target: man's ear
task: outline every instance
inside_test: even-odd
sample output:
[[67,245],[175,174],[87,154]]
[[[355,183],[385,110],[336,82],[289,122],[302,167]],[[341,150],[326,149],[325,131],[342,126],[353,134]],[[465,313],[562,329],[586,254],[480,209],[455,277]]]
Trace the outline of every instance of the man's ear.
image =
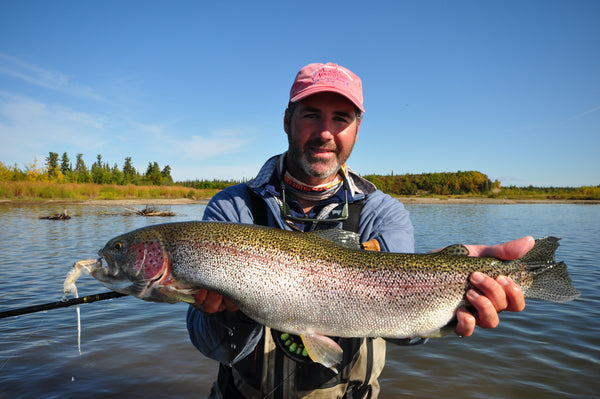
[[358,135],[362,118],[361,118],[357,120],[357,124],[356,133],[354,141],[355,145],[358,139]]
[[286,108],[284,115],[284,122],[283,120],[284,126],[284,131],[289,135],[291,119],[291,117],[289,114],[288,108],[287,110]]

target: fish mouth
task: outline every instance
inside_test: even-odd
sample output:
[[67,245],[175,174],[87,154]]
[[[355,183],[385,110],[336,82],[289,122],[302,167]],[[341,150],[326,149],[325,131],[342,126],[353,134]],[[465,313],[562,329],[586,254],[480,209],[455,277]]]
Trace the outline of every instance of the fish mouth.
[[[117,292],[138,297],[147,300],[153,300],[159,302],[175,302],[182,299],[174,299],[164,295],[161,291],[161,283],[166,277],[168,273],[168,268],[164,267],[158,274],[151,279],[145,279],[140,273],[133,276],[126,271],[127,269],[116,260],[109,251],[103,249],[98,252],[100,258],[96,267],[90,271],[91,275],[106,287]],[[102,260],[106,261],[106,267],[102,267]]]
[[[132,281],[122,269],[115,261],[113,257],[101,250],[98,253],[99,256],[98,263],[90,272],[93,277],[108,288],[121,293],[129,295],[136,295],[145,288],[139,283],[141,282]],[[106,261],[106,267],[103,267],[102,260]]]
[[119,269],[116,265],[113,259],[109,254],[105,253],[104,249],[101,250],[97,252],[100,257],[99,260],[100,261],[104,260],[106,263],[106,267],[102,267],[101,262],[99,267],[103,270],[103,273],[107,275],[116,276],[118,275],[120,270]]

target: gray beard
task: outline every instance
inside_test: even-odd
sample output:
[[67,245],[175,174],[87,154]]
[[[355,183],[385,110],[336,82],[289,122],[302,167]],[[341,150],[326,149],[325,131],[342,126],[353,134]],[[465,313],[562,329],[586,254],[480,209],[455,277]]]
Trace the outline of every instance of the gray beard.
[[307,160],[305,155],[303,153],[299,160],[299,167],[308,175],[317,178],[323,179],[335,174],[339,171],[342,165],[336,162],[319,174],[314,168],[312,163]]

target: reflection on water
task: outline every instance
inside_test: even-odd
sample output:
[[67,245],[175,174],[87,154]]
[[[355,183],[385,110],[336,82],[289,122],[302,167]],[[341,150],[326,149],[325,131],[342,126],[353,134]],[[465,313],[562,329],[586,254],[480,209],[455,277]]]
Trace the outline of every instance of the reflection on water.
[[[567,262],[575,285],[583,294],[578,300],[564,304],[530,300],[524,313],[502,315],[500,328],[488,331],[478,330],[474,337],[462,339],[450,336],[415,347],[388,346],[387,365],[380,380],[383,398],[394,397],[505,398],[594,397],[600,389],[597,374],[600,364],[600,347],[597,335],[600,330],[599,284],[600,226],[600,206],[560,205],[413,205],[409,207],[415,227],[418,251],[422,252],[456,242],[492,244],[530,234],[539,237],[549,235],[563,237],[556,258]],[[0,398],[39,397],[204,397],[216,375],[216,363],[201,356],[189,342],[185,325],[186,304],[154,304],[127,297],[82,306],[82,356],[77,353],[75,308],[58,309],[47,312],[0,319]],[[0,310],[60,300],[63,279],[75,260],[93,258],[107,240],[118,234],[143,226],[164,222],[201,219],[204,206],[170,206],[177,216],[172,218],[147,218],[123,215],[123,208],[69,205],[68,210],[74,217],[67,221],[39,220],[40,216],[61,212],[61,206],[0,206]],[[86,275],[78,281],[80,296],[106,291],[99,283]]]

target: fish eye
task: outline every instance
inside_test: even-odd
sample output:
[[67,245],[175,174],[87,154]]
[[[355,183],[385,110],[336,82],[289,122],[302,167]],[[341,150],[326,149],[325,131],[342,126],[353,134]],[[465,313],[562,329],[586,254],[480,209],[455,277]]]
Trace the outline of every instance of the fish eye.
[[123,245],[121,241],[118,241],[113,244],[113,250],[118,251],[120,251],[122,249]]

